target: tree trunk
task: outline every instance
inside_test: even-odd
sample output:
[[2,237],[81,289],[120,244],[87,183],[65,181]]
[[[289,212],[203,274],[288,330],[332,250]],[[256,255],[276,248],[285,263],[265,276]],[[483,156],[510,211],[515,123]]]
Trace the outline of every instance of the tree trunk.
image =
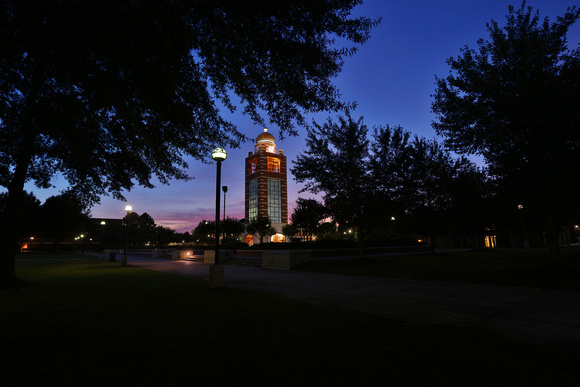
[[8,188],[8,194],[4,216],[4,220],[1,231],[0,254],[0,287],[4,288],[12,286],[18,283],[15,270],[15,257],[19,240],[19,230],[21,210],[24,194],[24,185],[31,158],[30,153],[28,152],[18,159],[19,160],[14,172],[12,180]]
[[[15,257],[19,240],[19,232],[21,209],[24,198],[24,188],[29,168],[32,162],[33,154],[35,146],[35,125],[34,114],[36,99],[39,93],[40,85],[38,78],[33,76],[31,89],[28,95],[28,100],[32,102],[23,112],[25,124],[20,129],[20,141],[16,146],[14,156],[16,160],[15,166],[11,181],[8,185],[8,194],[4,216],[4,222],[0,230],[0,288],[14,286],[19,286],[20,281],[16,278],[15,263]],[[32,72],[36,74],[36,66]]]

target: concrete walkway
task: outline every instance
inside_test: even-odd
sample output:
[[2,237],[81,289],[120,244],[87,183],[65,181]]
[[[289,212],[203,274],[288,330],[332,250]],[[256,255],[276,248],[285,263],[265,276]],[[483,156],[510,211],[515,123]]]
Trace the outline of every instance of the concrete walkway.
[[[580,345],[580,292],[523,287],[405,279],[381,278],[292,271],[281,271],[225,265],[225,286],[267,292],[311,302],[329,304],[363,311],[406,323],[434,325],[450,325],[460,327],[477,326],[524,342],[563,344],[574,346]],[[129,256],[128,264],[168,273],[209,280],[209,264]]]

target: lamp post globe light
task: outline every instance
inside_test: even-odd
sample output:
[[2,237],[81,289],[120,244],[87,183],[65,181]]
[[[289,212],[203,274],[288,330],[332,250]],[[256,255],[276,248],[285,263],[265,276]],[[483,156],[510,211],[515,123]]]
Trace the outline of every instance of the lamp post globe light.
[[126,266],[127,264],[127,257],[128,237],[128,226],[129,228],[128,220],[129,222],[128,216],[132,211],[133,209],[131,205],[127,205],[125,208],[126,213],[125,222],[125,238],[124,251],[121,262],[121,266]]
[[227,157],[227,153],[225,150],[225,149],[218,147],[219,148],[215,148],[212,152],[212,159],[219,163],[220,163],[226,159]]
[[216,196],[215,219],[215,245],[214,264],[210,266],[210,288],[215,289],[223,288],[224,284],[224,268],[220,265],[219,258],[219,242],[220,210],[220,197],[221,175],[221,164],[227,157],[227,152],[222,148],[218,147],[213,150],[212,155],[212,159],[217,163],[216,184]]

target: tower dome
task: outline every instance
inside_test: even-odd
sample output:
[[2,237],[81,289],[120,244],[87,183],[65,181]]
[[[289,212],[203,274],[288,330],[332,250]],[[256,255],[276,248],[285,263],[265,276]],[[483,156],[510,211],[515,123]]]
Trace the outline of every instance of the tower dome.
[[273,135],[267,132],[267,128],[264,128],[264,132],[257,136],[256,140],[256,144],[266,143],[270,143],[274,144],[276,143],[275,139]]
[[274,137],[272,134],[268,133],[266,128],[264,128],[264,132],[258,135],[256,139],[255,147],[254,148],[256,153],[261,151],[265,151],[271,153],[276,153],[276,142]]

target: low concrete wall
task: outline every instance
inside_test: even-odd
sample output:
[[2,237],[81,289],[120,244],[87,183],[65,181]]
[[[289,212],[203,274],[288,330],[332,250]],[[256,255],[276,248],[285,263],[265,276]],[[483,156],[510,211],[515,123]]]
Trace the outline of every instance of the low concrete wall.
[[122,254],[124,250],[125,249],[106,249],[102,250],[108,255],[110,252],[114,252],[118,254]]
[[266,269],[285,270],[289,270],[298,265],[309,260],[311,255],[310,250],[264,250],[262,253],[262,268]]
[[154,249],[152,252],[152,258],[156,259],[157,258],[164,258],[166,254],[172,254],[171,251],[171,250],[158,249]]
[[[392,254],[403,253],[424,252],[429,251],[429,245],[419,245],[417,246],[405,246],[369,247],[365,248],[365,254],[371,255],[374,254]],[[311,250],[311,257],[314,258],[339,257],[347,257],[351,256],[353,257],[358,256],[360,252],[358,248],[347,248],[343,249],[331,249]]]
[[172,260],[183,260],[194,257],[194,251],[192,250],[173,250],[172,253]]
[[[211,263],[211,264],[215,263],[215,250],[206,250],[204,253],[204,263]],[[223,263],[229,260],[233,257],[233,253],[235,253],[231,250],[220,250],[220,263]]]
[[262,261],[261,257],[254,257],[240,256],[234,255],[227,263],[228,265],[237,266],[242,266],[260,268],[262,267]]
[[235,255],[243,256],[260,257],[262,256],[262,250],[237,250],[235,253]]

